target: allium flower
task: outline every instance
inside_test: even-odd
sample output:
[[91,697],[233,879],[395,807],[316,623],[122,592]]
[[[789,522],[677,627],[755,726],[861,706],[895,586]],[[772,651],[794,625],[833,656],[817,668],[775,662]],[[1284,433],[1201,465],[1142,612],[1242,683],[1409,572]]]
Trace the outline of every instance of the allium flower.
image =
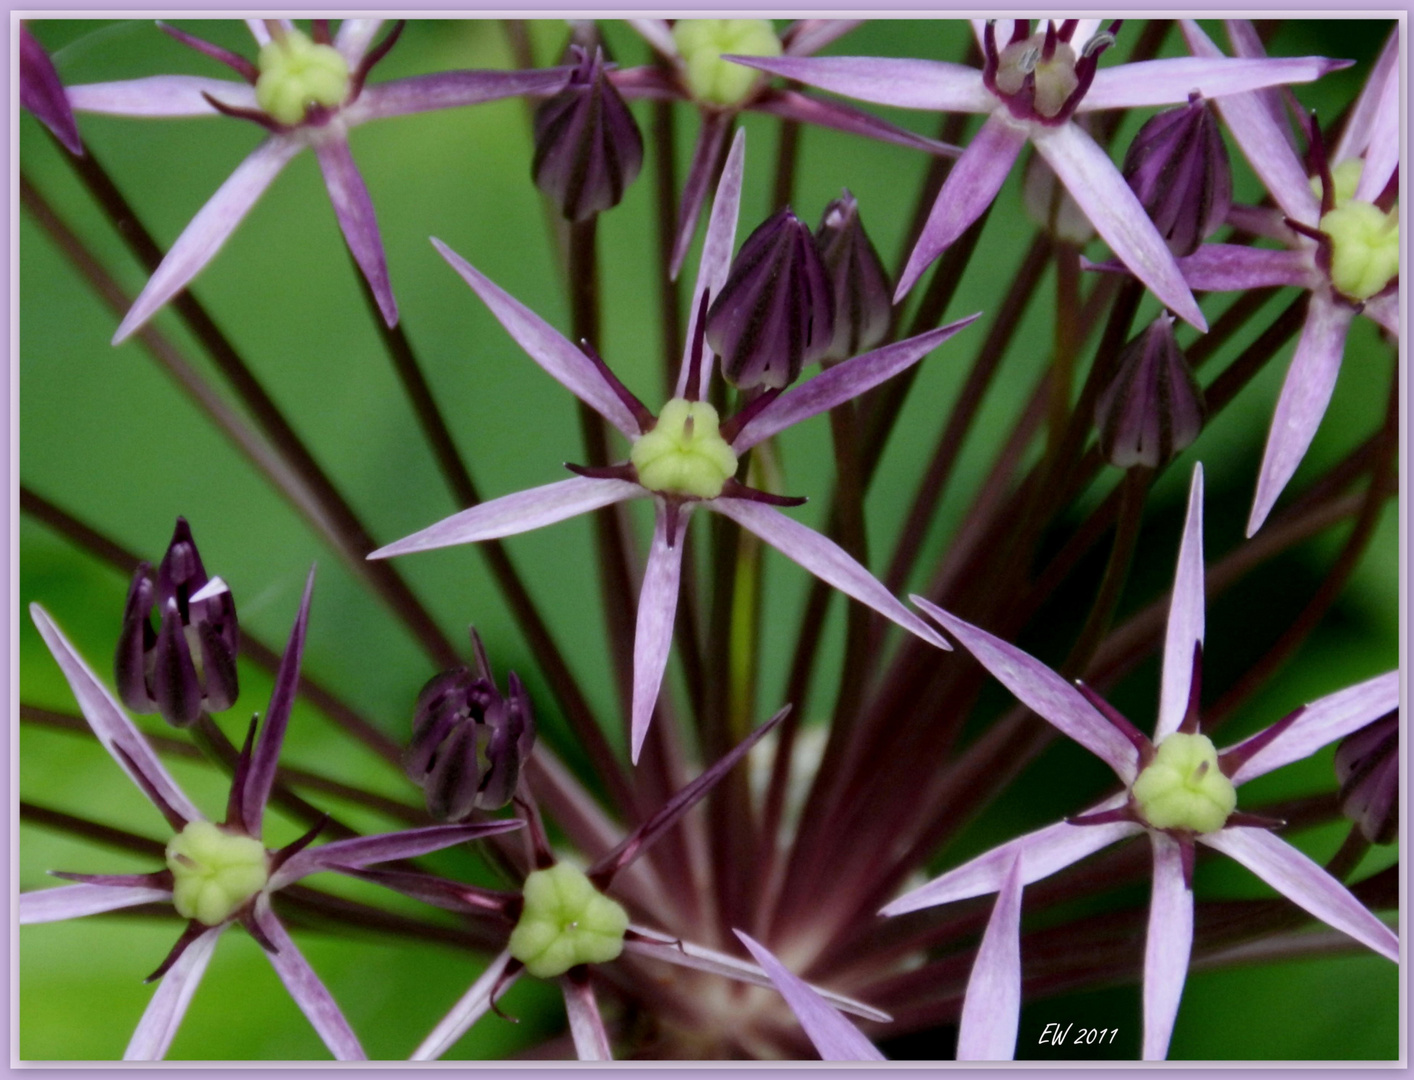
[[345,19],[331,43],[326,20],[314,20],[313,38],[296,29],[290,21],[252,19],[247,22],[260,48],[256,63],[168,26],[163,28],[179,40],[234,70],[244,82],[175,75],[69,87],[68,100],[74,110],[125,116],[158,117],[208,116],[217,113],[255,122],[270,133],[208,201],[175,242],[119,326],[113,344],[126,339],[202,270],[284,166],[305,147],[314,150],[344,236],[390,327],[398,318],[372,202],[351,154],[347,134],[351,127],[376,119],[485,102],[516,95],[553,93],[564,85],[567,73],[563,67],[530,71],[458,71],[412,77],[367,87],[365,79],[396,41],[401,23],[377,46],[369,50],[383,19]]
[[152,1060],[164,1057],[223,931],[239,921],[262,947],[285,986],[336,1059],[361,1061],[366,1056],[341,1011],[271,909],[272,894],[311,874],[407,858],[520,827],[520,821],[441,826],[342,840],[309,849],[323,823],[279,850],[269,852],[261,842],[263,816],[275,779],[278,757],[295,696],[313,582],[312,570],[280,668],[258,743],[253,720],[235,771],[225,820],[217,825],[206,818],[178,787],[145,739],[41,606],[31,605],[32,619],[65,676],[94,734],[177,833],[166,847],[166,869],[148,874],[106,875],[55,873],[79,883],[20,895],[20,924],[56,921],[167,900],[189,924],[170,953],[148,980],[162,979],[126,1049],[125,1060]]
[[1117,256],[1171,311],[1203,330],[1207,325],[1162,238],[1108,156],[1073,119],[1077,113],[1185,102],[1193,91],[1211,97],[1280,84],[1310,81],[1341,65],[1325,59],[1237,60],[1161,59],[1096,70],[1100,56],[1113,42],[1118,23],[1101,32],[1099,19],[1048,21],[1033,32],[1026,20],[1014,20],[1010,40],[999,51],[994,20],[972,20],[986,60],[981,72],[949,62],[853,57],[763,59],[732,55],[736,62],[850,97],[895,107],[988,114],[988,119],[950,171],[899,282],[894,301],[904,297],[927,267],[982,214],[1000,189],[1024,144],[1031,141]]
[[[1270,100],[1258,94],[1235,95],[1217,102],[1222,118],[1280,209],[1266,212],[1246,210],[1234,216],[1233,223],[1286,243],[1286,251],[1221,244],[1207,245],[1179,262],[1184,276],[1195,290],[1242,290],[1277,285],[1296,285],[1312,291],[1306,321],[1274,412],[1247,529],[1249,537],[1260,528],[1308,449],[1332,396],[1350,323],[1361,312],[1392,334],[1399,335],[1399,222],[1394,189],[1400,142],[1398,34],[1391,37],[1353,109],[1333,154],[1327,158],[1312,120],[1317,175],[1310,178]],[[1196,56],[1213,63],[1223,55],[1195,23],[1185,21],[1184,33]],[[1230,28],[1243,53],[1261,53],[1251,27],[1233,23]]]
[[1029,708],[1110,765],[1127,789],[1081,815],[1003,844],[890,903],[882,914],[895,915],[999,890],[1010,867],[1019,862],[1023,885],[1038,881],[1119,840],[1146,833],[1153,848],[1154,872],[1144,971],[1144,1059],[1165,1058],[1179,1004],[1193,941],[1192,875],[1197,842],[1229,855],[1311,914],[1398,963],[1399,938],[1321,867],[1268,830],[1280,824],[1236,811],[1236,786],[1303,757],[1395,708],[1400,694],[1397,670],[1320,699],[1221,753],[1199,731],[1199,690],[1204,621],[1201,466],[1195,467],[1167,626],[1158,719],[1152,741],[1083,684],[1073,686],[1027,654],[918,597],[912,598]]
[[590,349],[583,352],[439,241],[433,243],[534,361],[617,428],[632,443],[630,461],[603,469],[574,468],[578,477],[481,503],[376,551],[369,558],[382,558],[522,533],[628,499],[652,497],[657,507],[652,544],[639,599],[634,657],[631,755],[636,762],[653,713],[668,656],[678,596],[683,540],[691,512],[699,506],[729,517],[826,582],[935,645],[942,640],[833,541],[781,514],[775,507],[799,502],[750,489],[734,478],[739,455],[774,434],[852,398],[910,366],[971,321],[965,319],[847,361],[784,394],[764,393],[724,425],[705,396],[714,360],[702,341],[705,300],[720,289],[727,275],[737,215],[744,153],[744,135],[739,134],[725,167],[710,220],[676,394],[655,419]]

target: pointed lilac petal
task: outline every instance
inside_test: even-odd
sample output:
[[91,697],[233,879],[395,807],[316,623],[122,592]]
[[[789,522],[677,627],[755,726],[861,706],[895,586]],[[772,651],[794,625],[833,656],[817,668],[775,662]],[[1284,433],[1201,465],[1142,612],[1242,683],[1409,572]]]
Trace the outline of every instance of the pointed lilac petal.
[[613,1061],[613,1057],[606,1030],[595,999],[593,988],[588,978],[577,980],[564,975],[559,980],[564,1000],[568,1022],[577,1057],[581,1061]]
[[1196,463],[1192,475],[1186,520],[1179,551],[1165,638],[1158,717],[1153,741],[1155,745],[1178,729],[1187,712],[1192,684],[1195,648],[1204,641],[1205,610],[1203,543],[1203,475],[1201,463]]
[[434,247],[482,300],[508,333],[536,363],[577,397],[598,412],[628,438],[632,439],[640,434],[638,423],[614,390],[587,356],[543,319],[487,278],[438,239],[432,238]]
[[[270,20],[259,18],[247,18],[245,21],[258,45],[263,46],[272,39],[267,24]],[[287,31],[295,29],[291,19],[282,19],[277,20],[282,29]]]
[[1291,247],[1299,247],[1300,235],[1291,229],[1283,212],[1273,207],[1256,207],[1233,203],[1228,212],[1226,223],[1235,229],[1271,239]]
[[1385,189],[1399,164],[1401,123],[1400,114],[1401,95],[1397,71],[1393,76],[1386,79],[1371,126],[1364,164],[1355,193],[1355,199],[1373,203]]
[[1376,115],[1386,94],[1386,83],[1392,80],[1397,87],[1399,79],[1399,32],[1397,27],[1391,33],[1350,112],[1349,117],[1331,156],[1332,164],[1363,156],[1374,137]]
[[821,126],[941,156],[957,157],[962,153],[961,148],[916,134],[863,111],[835,101],[817,98],[791,90],[771,90],[747,108],[805,124]]
[[1395,337],[1400,336],[1400,318],[1399,297],[1397,291],[1373,298],[1365,303],[1363,313]]
[[684,539],[690,512],[690,504],[683,506],[674,523],[674,536],[668,537],[668,511],[660,501],[656,507],[656,524],[638,602],[634,648],[633,671],[634,675],[631,717],[631,761],[636,764],[653,715],[670,651],[677,605]]
[[398,310],[391,290],[385,256],[372,201],[345,139],[334,137],[315,143],[315,151],[335,213],[349,249],[373,292],[384,320],[390,328],[398,323]]
[[760,58],[726,55],[724,59],[858,100],[897,107],[935,111],[982,113],[990,111],[1000,103],[985,87],[978,69],[942,61],[864,57],[837,57],[815,58],[789,57]]
[[[1283,732],[1241,765],[1230,779],[1239,785],[1289,763],[1306,758],[1321,748],[1365,726],[1400,706],[1399,673],[1396,669],[1312,702],[1301,713]],[[1231,749],[1241,748],[1242,742]]]
[[271,909],[268,894],[262,893],[257,898],[254,910],[254,917],[257,925],[277,951],[265,954],[288,991],[337,1061],[367,1060],[367,1056],[335,1001],[303,956]]
[[1315,277],[1309,245],[1293,250],[1275,250],[1209,242],[1192,254],[1178,259],[1178,266],[1190,288],[1196,291],[1240,291],[1262,287],[1287,285],[1310,287]]
[[[1239,94],[1218,99],[1217,108],[1248,161],[1277,203],[1288,216],[1305,224],[1315,226],[1319,217],[1319,202],[1311,191],[1305,171],[1292,148],[1288,136],[1279,126],[1259,96],[1252,94]],[[1181,26],[1190,49],[1196,56],[1210,59],[1222,57],[1221,51],[1192,20],[1183,20]]]
[[501,983],[501,978],[511,960],[509,952],[502,952],[492,960],[483,973],[413,1053],[410,1060],[417,1061],[437,1060],[453,1046],[470,1027],[488,1011],[492,1004],[492,994],[498,989],[507,989],[519,976],[519,970]]
[[1346,335],[1354,313],[1322,292],[1311,296],[1306,321],[1277,403],[1264,454],[1246,535],[1250,538],[1260,528],[1312,442],[1332,396],[1343,355]]
[[734,929],[736,935],[764,970],[793,1013],[823,1061],[882,1061],[887,1060],[860,1031],[807,984],[787,969],[771,952],[742,931]]
[[303,850],[290,857],[271,877],[268,890],[276,891],[307,875],[321,871],[354,868],[400,859],[412,858],[459,844],[514,830],[524,826],[520,818],[468,824],[430,826],[391,833],[345,839]]
[[454,71],[409,77],[366,86],[356,101],[344,109],[341,114],[346,123],[353,125],[371,120],[476,104],[522,95],[544,97],[552,95],[564,87],[572,70],[564,67],[507,71]]
[[930,214],[900,278],[894,297],[895,304],[905,296],[929,265],[979,217],[995,198],[1027,138],[1027,132],[1004,117],[993,115],[984,124],[952,167],[933,205]]
[[[1248,19],[1229,19],[1224,21],[1231,49],[1236,56],[1248,59],[1266,59],[1268,54],[1252,21]],[[1299,152],[1288,114],[1286,105],[1278,88],[1270,88],[1255,92],[1255,96],[1269,114],[1273,124],[1286,138],[1294,153]]]
[[729,517],[823,581],[942,650],[951,651],[951,645],[911,612],[867,570],[834,541],[788,517],[772,507],[756,501],[720,497],[707,504],[712,509]]
[[76,111],[110,115],[144,117],[187,117],[220,115],[206,99],[207,94],[222,104],[242,109],[258,109],[253,86],[229,80],[180,75],[166,75],[121,81],[76,85],[67,88],[68,103]]
[[177,785],[152,749],[98,678],[78,654],[44,609],[37,604],[30,604],[30,611],[33,621],[61,669],[85,718],[104,747],[139,787],[150,787],[174,810],[188,821],[205,819]]
[[1127,785],[1136,777],[1137,754],[1133,745],[1089,703],[1075,687],[1025,652],[958,618],[919,596],[912,596],[913,601],[968,649],[980,663],[1024,704],[1063,733],[1105,761]]
[[671,61],[678,60],[679,54],[672,30],[666,19],[626,19],[629,26],[639,34],[660,56]]
[[1180,845],[1166,834],[1152,831],[1154,873],[1145,952],[1143,1061],[1162,1060],[1166,1057],[1186,978],[1193,939],[1193,895],[1185,882]]
[[865,20],[859,19],[801,19],[792,24],[783,35],[785,54],[793,56],[804,56],[816,53],[864,24]]
[[352,70],[357,69],[385,20],[381,19],[372,19],[346,18],[341,23],[334,39],[334,46]]
[[1169,249],[1124,178],[1106,154],[1074,121],[1050,128],[1036,127],[1031,140],[1112,251],[1171,311],[1203,332],[1208,327]]
[[[679,209],[669,270],[670,278],[676,281],[694,235],[710,182],[714,164],[719,158],[721,147],[731,126],[733,114],[729,112],[710,111],[701,113],[699,130],[684,186]],[[702,288],[702,280],[699,272],[698,290]]]
[[1077,108],[1077,112],[1116,108],[1128,108],[1184,103],[1193,91],[1209,99],[1276,86],[1311,82],[1346,64],[1319,57],[1260,59],[1191,56],[1129,63],[1097,71],[1091,86]]
[[18,920],[20,925],[52,922],[102,913],[151,902],[170,901],[172,894],[171,890],[144,886],[122,886],[83,883],[22,893],[19,897]]
[[21,105],[43,123],[70,153],[79,156],[85,152],[64,87],[48,54],[23,23],[19,25],[19,88]]
[[163,1059],[177,1031],[210,960],[218,938],[227,923],[206,931],[192,940],[160,981],[124,1053],[124,1061],[154,1061]]
[[576,477],[515,493],[474,506],[373,552],[369,558],[384,558],[460,544],[504,537],[533,530],[628,499],[647,495],[645,489],[631,482],[612,479]]
[[[747,984],[772,989],[776,987],[765,970],[731,955],[667,936],[633,924],[624,945],[625,951],[660,960],[678,966],[719,975]],[[833,1007],[864,1019],[882,1023],[892,1021],[890,1015],[862,1002],[810,984],[805,984]]]
[[1006,872],[971,971],[962,1008],[956,1055],[958,1061],[994,1061],[1013,1060],[1015,1056],[1021,998],[1020,925],[1022,888],[1021,859],[1014,856]]
[[[1014,860],[1020,860],[1023,886],[1040,880],[1120,840],[1144,831],[1142,826],[1127,821],[1083,826],[1061,822],[1022,836],[981,855],[896,899],[880,911],[880,915],[893,916],[999,891]],[[1129,799],[1125,791],[1088,809],[1086,815],[1122,807]]]
[[113,339],[115,345],[126,339],[194,278],[214,256],[248,211],[283,168],[302,148],[302,142],[283,136],[272,136],[264,141],[238,167],[197,214],[172,246],[122,321]]
[[[738,219],[744,167],[745,131],[740,129],[734,138],[720,177],[708,223],[691,304],[683,355],[676,386],[675,397],[688,397],[687,380],[689,376],[693,344],[696,339],[703,295],[709,291],[712,298],[719,296],[729,274]],[[705,401],[715,358],[710,347],[704,341],[695,399]]]
[[791,389],[747,422],[732,441],[732,448],[738,455],[786,428],[855,398],[911,366],[978,317],[974,315],[940,328],[853,358],[829,368],[806,382]]
[[1399,963],[1399,940],[1397,935],[1354,897],[1343,885],[1300,851],[1266,829],[1227,827],[1217,832],[1198,836],[1199,841],[1233,858],[1283,895],[1326,924],[1347,934],[1386,958]]

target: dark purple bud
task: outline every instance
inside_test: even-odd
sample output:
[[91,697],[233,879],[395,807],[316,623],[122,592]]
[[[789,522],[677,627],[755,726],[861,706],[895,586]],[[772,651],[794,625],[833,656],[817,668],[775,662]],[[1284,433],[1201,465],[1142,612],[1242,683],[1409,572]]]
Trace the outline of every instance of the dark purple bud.
[[1111,464],[1124,468],[1141,465],[1154,469],[1191,444],[1201,432],[1206,414],[1202,393],[1174,337],[1172,317],[1164,313],[1122,350],[1114,379],[1097,400],[1095,421],[1100,433],[1100,451]]
[[841,197],[827,205],[815,235],[816,245],[831,282],[835,316],[833,337],[824,359],[840,361],[871,349],[886,337],[891,323],[893,289],[882,263],[862,224],[855,198],[845,189]]
[[1208,103],[1194,93],[1187,105],[1158,114],[1143,125],[1126,154],[1122,173],[1175,255],[1189,255],[1224,222],[1232,201],[1232,181],[1230,163],[1217,121]]
[[567,219],[577,222],[617,205],[641,169],[643,154],[642,135],[624,101],[605,75],[602,51],[571,46],[575,67],[565,88],[537,108],[534,125],[535,153],[532,165],[532,178],[541,191],[549,196]]
[[1398,830],[1399,802],[1399,746],[1398,713],[1393,712],[1346,737],[1337,747],[1334,765],[1340,787],[1338,797],[1342,812],[1359,826],[1362,834],[1370,843],[1387,844],[1395,840]]
[[43,123],[69,152],[77,156],[83,155],[84,150],[66,94],[48,54],[22,23],[19,35],[19,53],[20,71],[19,84],[21,105]]
[[115,676],[120,698],[134,712],[145,713],[160,712],[170,724],[188,726],[204,711],[218,712],[230,707],[238,697],[237,664],[239,633],[233,597],[221,578],[208,579],[186,520],[178,518],[172,541],[153,581],[150,564],[139,564],[126,603],[115,662]]
[[420,692],[415,710],[412,739],[403,759],[408,776],[424,789],[429,814],[450,823],[467,819],[475,809],[492,810],[506,806],[514,797],[521,769],[533,748],[535,729],[528,695],[513,672],[509,677],[507,695],[501,695],[492,680],[480,640],[473,634],[479,672],[461,667],[435,675]]
[[723,377],[738,389],[781,388],[796,380],[803,366],[825,357],[834,338],[834,298],[829,276],[808,227],[787,208],[766,221],[747,238],[732,264],[726,282],[707,314],[706,340],[721,359]]

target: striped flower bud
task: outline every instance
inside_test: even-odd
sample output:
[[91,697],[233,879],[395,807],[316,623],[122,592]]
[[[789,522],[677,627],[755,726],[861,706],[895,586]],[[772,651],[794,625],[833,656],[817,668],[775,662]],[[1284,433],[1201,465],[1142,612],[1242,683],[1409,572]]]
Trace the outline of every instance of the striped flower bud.
[[1143,125],[1126,153],[1122,173],[1175,256],[1189,255],[1222,224],[1232,203],[1232,178],[1229,160],[1216,118],[1208,104],[1195,92],[1186,105],[1158,114]]
[[892,286],[875,248],[864,230],[855,199],[846,189],[840,198],[827,205],[815,235],[815,242],[832,284],[835,316],[833,338],[824,359],[843,360],[873,348],[887,336],[892,314]]
[[1100,434],[1100,450],[1110,463],[1123,469],[1138,465],[1155,468],[1191,444],[1202,430],[1206,412],[1201,391],[1174,337],[1172,317],[1165,314],[1156,319],[1147,329],[1123,348],[1114,378],[1096,402],[1095,422]]
[[1338,799],[1343,814],[1358,824],[1362,834],[1370,843],[1385,844],[1393,842],[1398,832],[1399,804],[1399,745],[1398,712],[1393,712],[1346,737],[1337,747],[1334,764],[1339,788]]

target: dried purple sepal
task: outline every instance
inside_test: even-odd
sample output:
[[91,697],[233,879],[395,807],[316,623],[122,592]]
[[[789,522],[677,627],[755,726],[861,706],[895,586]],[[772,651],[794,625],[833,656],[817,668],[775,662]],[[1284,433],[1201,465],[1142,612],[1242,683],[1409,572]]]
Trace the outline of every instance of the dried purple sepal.
[[1175,255],[1190,255],[1223,224],[1232,202],[1232,180],[1230,164],[1216,118],[1208,103],[1195,93],[1186,105],[1156,115],[1144,124],[1128,149],[1121,172]]
[[71,154],[82,157],[84,149],[64,88],[47,53],[22,23],[19,30],[19,89],[21,106],[41,121]]
[[731,266],[727,279],[707,314],[706,340],[720,357],[725,380],[740,389],[779,388],[792,384],[804,366],[822,359],[830,349],[834,335],[835,305],[830,279],[808,227],[788,207],[767,220],[748,237]]
[[815,235],[816,246],[832,283],[835,316],[833,337],[824,358],[838,361],[863,353],[881,342],[888,333],[892,315],[892,285],[881,261],[863,226],[854,196],[846,189],[840,197],[827,205]]
[[565,88],[537,108],[534,131],[536,149],[531,171],[535,184],[556,203],[566,219],[577,222],[617,205],[642,168],[643,138],[629,109],[605,74],[602,49],[593,50],[571,45],[575,67]]
[[1388,714],[1364,728],[1349,735],[1337,747],[1334,765],[1340,788],[1338,796],[1342,812],[1358,825],[1363,836],[1371,843],[1386,844],[1393,842],[1397,836],[1399,811],[1399,717],[1397,711]]
[[1169,460],[1195,440],[1202,429],[1206,413],[1202,392],[1175,338],[1172,317],[1164,313],[1123,348],[1115,377],[1096,403],[1095,423],[1100,433],[1100,451],[1110,463],[1123,469],[1139,465],[1154,468]]

